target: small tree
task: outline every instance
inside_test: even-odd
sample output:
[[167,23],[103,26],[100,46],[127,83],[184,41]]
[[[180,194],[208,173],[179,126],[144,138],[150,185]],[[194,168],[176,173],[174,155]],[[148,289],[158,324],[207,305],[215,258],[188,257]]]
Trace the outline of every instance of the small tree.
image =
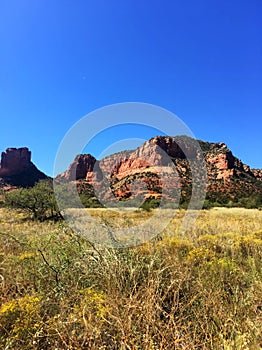
[[42,180],[37,183],[34,187],[30,188],[25,188],[19,189],[9,192],[5,194],[5,204],[10,207],[15,208],[19,208],[29,212],[29,213],[33,215],[33,218],[38,220],[43,221],[49,218],[58,218],[60,215],[56,202],[53,190],[52,183],[48,180]]

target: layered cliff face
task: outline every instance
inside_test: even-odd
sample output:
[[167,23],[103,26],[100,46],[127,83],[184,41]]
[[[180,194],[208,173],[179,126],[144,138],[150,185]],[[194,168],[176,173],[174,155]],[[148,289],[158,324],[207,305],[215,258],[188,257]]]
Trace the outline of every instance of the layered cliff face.
[[0,181],[3,187],[10,187],[15,186],[30,187],[40,180],[48,178],[44,173],[37,169],[37,168],[31,161],[31,152],[25,147],[21,148],[7,148],[5,152],[2,152],[0,166]]
[[[217,197],[222,195],[232,198],[236,196],[248,196],[254,193],[261,193],[262,187],[262,170],[253,170],[236,158],[224,143],[211,143],[198,141],[202,151],[195,147],[195,141],[188,137],[170,137],[158,136],[147,141],[140,147],[133,151],[121,152],[98,161],[90,155],[81,155],[77,156],[66,172],[58,176],[59,179],[80,181],[84,180],[93,185],[106,198],[112,197],[112,192],[116,199],[132,199],[133,193],[147,197],[158,197],[162,195],[163,181],[169,190],[181,190],[181,195],[185,197],[190,195],[192,184],[192,170],[190,165],[204,157],[207,173],[207,197],[215,201]],[[200,168],[194,174],[194,178],[199,184],[203,181],[204,171]]]
[[22,172],[27,169],[30,165],[31,157],[31,153],[28,149],[28,148],[23,147],[25,148],[8,148],[7,147],[6,152],[2,152],[1,158],[0,169],[0,177],[9,176],[11,176]]
[[208,169],[211,177],[213,178],[227,180],[234,176],[248,175],[254,178],[254,175],[248,166],[244,164],[237,158],[231,152],[224,143],[216,143],[218,144],[211,143],[209,149],[205,152],[205,156],[207,163]]
[[88,178],[89,173],[93,172],[96,161],[95,157],[89,154],[81,154],[76,156],[74,160],[70,165],[67,171],[66,171],[62,174],[58,175],[57,179],[62,178],[60,179],[64,179],[68,181],[73,181],[81,179],[85,179]]

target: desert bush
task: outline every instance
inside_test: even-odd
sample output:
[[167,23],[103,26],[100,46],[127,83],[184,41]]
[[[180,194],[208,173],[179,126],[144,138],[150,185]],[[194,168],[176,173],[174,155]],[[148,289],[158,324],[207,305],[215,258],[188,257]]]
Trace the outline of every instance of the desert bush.
[[40,180],[34,187],[30,188],[22,188],[9,192],[5,192],[5,202],[6,206],[13,208],[19,208],[28,212],[34,217],[32,218],[42,221],[49,218],[56,218],[60,217],[60,213],[58,208],[56,202],[53,190],[52,183],[48,180]]
[[29,338],[33,339],[39,328],[40,324],[42,321],[40,310],[41,296],[33,295],[25,295],[25,296],[15,299],[6,302],[1,305],[0,312],[0,339],[7,339],[6,344],[7,348],[11,348],[22,347],[25,340],[25,343]]

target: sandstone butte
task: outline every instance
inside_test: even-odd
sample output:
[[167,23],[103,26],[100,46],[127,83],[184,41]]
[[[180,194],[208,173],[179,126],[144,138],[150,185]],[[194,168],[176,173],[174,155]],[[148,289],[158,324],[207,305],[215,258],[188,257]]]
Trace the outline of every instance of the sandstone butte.
[[46,179],[49,177],[39,170],[37,168],[31,161],[31,152],[25,147],[21,148],[7,148],[6,151],[1,153],[0,172],[1,186],[5,189],[9,189],[15,187],[30,187],[40,180]]

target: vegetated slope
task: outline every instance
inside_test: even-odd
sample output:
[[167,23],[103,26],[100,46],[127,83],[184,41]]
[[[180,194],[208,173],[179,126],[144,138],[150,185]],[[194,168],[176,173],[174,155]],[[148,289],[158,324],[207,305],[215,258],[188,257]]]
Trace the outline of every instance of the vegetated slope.
[[[85,185],[90,193],[90,186],[94,187],[93,197],[97,194],[106,202],[134,200],[138,197],[145,199],[159,199],[164,196],[170,199],[180,197],[180,203],[188,203],[192,193],[192,173],[195,187],[206,192],[206,198],[210,203],[251,206],[260,206],[262,199],[262,170],[252,169],[232,154],[231,150],[223,143],[212,143],[198,140],[199,149],[196,145],[196,141],[186,136],[169,137],[157,136],[147,141],[140,147],[133,151],[126,151],[111,155],[99,161],[90,155],[77,155],[74,161],[65,172],[59,175],[56,180],[61,182],[76,180],[81,191],[85,194]],[[207,184],[205,188],[205,170],[206,166]],[[205,165],[200,161],[203,156]]]

